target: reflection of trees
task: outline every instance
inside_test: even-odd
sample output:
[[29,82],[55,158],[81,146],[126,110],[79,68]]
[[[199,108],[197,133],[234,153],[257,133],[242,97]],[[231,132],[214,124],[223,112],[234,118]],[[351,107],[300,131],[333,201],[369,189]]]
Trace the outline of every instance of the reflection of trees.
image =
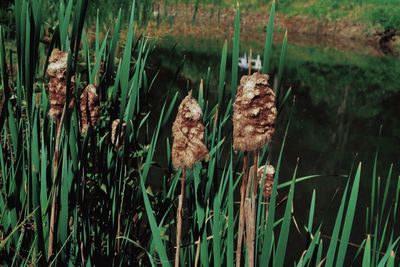
[[331,168],[328,172],[333,173],[343,164],[345,149],[348,140],[350,129],[352,122],[352,115],[347,113],[349,91],[349,87],[344,88],[344,95],[341,103],[338,108],[336,120],[333,127],[337,131],[333,131],[331,136],[330,143],[331,147],[336,148],[334,151],[334,158]]
[[345,95],[348,102],[345,113],[350,114],[355,120],[366,120],[367,125],[369,119],[374,118],[381,120],[383,124],[391,118],[394,114],[387,112],[388,108],[385,104],[387,100],[399,94],[400,90],[400,85],[398,79],[400,72],[400,61],[395,59],[366,57],[359,65],[353,64],[346,65],[342,62],[321,63],[321,59],[311,59],[312,61],[305,62],[293,60],[288,64],[288,73],[290,73],[290,81],[300,81],[301,87],[296,90],[305,91],[310,96],[313,106],[324,105],[327,113],[331,114],[329,119],[334,120],[338,110],[342,103],[343,97],[342,88],[349,88]]

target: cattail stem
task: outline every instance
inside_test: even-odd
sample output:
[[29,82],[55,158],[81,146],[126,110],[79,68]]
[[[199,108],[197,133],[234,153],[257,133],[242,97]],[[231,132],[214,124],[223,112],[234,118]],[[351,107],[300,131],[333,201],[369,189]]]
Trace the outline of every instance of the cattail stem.
[[268,216],[269,204],[270,198],[268,197],[266,198],[265,211],[265,221],[264,219],[265,223],[265,228],[267,224]]
[[182,229],[182,215],[183,205],[185,186],[186,174],[186,170],[184,169],[182,170],[181,185],[181,193],[179,196],[178,208],[177,213],[177,225],[176,242],[176,246],[175,263],[175,267],[179,267],[180,246]]
[[240,266],[241,259],[242,245],[243,238],[244,232],[245,219],[244,208],[244,203],[246,190],[247,180],[248,175],[247,172],[247,163],[248,159],[247,152],[244,152],[243,162],[243,166],[242,183],[240,191],[241,197],[240,206],[239,221],[238,238],[237,242],[236,259],[236,266]]
[[201,239],[200,235],[197,242],[197,245],[195,257],[195,265],[193,266],[198,267],[199,260],[200,254]]
[[[117,231],[117,236],[120,236],[121,234],[121,224],[123,208],[123,204],[125,199],[126,181],[127,180],[124,180],[123,185],[121,200],[121,201],[118,214]],[[120,253],[120,239],[117,239],[117,255],[121,254]],[[125,176],[126,174],[126,167],[125,169]]]
[[258,162],[259,152],[258,150],[254,152],[254,167],[253,172],[254,170],[253,177],[253,187],[252,208],[252,225],[253,229],[251,233],[252,235],[252,249],[253,253],[250,254],[254,257],[253,258],[251,262],[249,262],[249,266],[254,266],[254,259],[255,253],[254,249],[255,245],[255,240],[256,230],[257,228],[255,224],[257,220],[256,221],[257,209],[257,205],[258,185]]
[[249,52],[248,65],[248,75],[251,75],[252,69],[252,64],[251,66],[252,62],[252,50],[251,48]]
[[57,175],[58,171],[59,151],[59,143],[61,134],[62,124],[64,117],[66,106],[65,106],[60,120],[57,120],[56,123],[57,133],[55,143],[55,148],[53,156],[53,181],[52,200],[52,204],[51,209],[49,234],[48,255],[49,260],[54,253],[54,231],[57,214],[57,200],[58,194]]
[[[248,263],[248,266],[250,267],[254,266],[254,256],[255,254],[254,249],[254,245],[256,228],[255,224],[256,220],[256,213],[257,209],[256,202],[258,191],[258,158],[259,154],[258,150],[254,152],[253,178],[253,187],[251,201],[250,209],[251,213],[249,214],[249,218],[247,226],[248,231],[247,234],[248,238],[247,239]],[[248,185],[252,184],[249,180]]]
[[252,209],[251,202],[252,202],[250,197],[246,197],[245,199],[245,203],[244,208],[245,206],[246,226],[246,243],[247,249],[248,261],[247,266],[249,267],[253,267],[254,265],[254,238],[253,240],[254,235],[252,234],[254,231],[254,222],[252,216]]
[[258,163],[259,151],[255,151],[254,154],[254,160],[253,177],[253,196],[255,196],[256,197],[258,193],[257,190],[258,192]]

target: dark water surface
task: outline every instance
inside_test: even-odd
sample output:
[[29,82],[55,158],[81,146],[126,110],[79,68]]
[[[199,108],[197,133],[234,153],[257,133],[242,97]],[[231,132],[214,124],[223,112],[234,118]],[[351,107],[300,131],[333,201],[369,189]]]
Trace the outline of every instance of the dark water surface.
[[[317,174],[323,174],[323,177],[301,183],[296,186],[294,209],[294,215],[301,225],[306,222],[313,189],[315,189],[317,198],[315,225],[323,220],[327,234],[334,222],[343,189],[347,179],[331,175],[348,174],[355,169],[358,163],[362,161],[362,174],[361,187],[355,223],[354,235],[351,241],[358,242],[365,236],[365,211],[370,202],[371,176],[375,152],[379,144],[378,174],[386,180],[390,164],[394,163],[392,182],[396,182],[399,173],[400,145],[400,59],[394,56],[371,56],[359,53],[338,51],[327,47],[304,47],[289,45],[283,80],[283,91],[291,87],[295,99],[292,118],[285,147],[284,158],[281,173],[281,181],[290,179],[298,161],[298,176]],[[154,89],[157,95],[171,87],[177,87],[184,93],[187,88],[197,90],[200,79],[205,79],[209,66],[211,76],[209,100],[215,101],[219,74],[220,54],[223,43],[219,41],[195,40],[181,40],[167,39],[156,45],[150,59],[153,72],[160,71]],[[293,100],[281,112],[272,146],[272,163],[276,163]],[[271,83],[273,85],[279,60],[280,47],[275,45],[272,62]],[[241,54],[250,47],[254,48],[253,55],[262,54],[262,44],[250,43],[242,44]],[[290,237],[299,240],[305,239],[292,228]],[[231,60],[228,56],[226,80],[230,81]],[[226,84],[226,95],[228,100],[230,84]],[[381,125],[383,130],[378,138]]]

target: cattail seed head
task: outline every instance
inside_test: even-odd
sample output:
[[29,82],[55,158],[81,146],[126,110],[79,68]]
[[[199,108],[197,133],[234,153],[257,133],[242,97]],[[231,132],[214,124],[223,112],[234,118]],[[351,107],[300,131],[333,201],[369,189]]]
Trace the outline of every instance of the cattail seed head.
[[89,84],[83,91],[80,98],[81,123],[81,133],[85,133],[89,127],[90,126],[95,127],[97,123],[99,115],[99,101],[95,86],[91,84]]
[[209,159],[208,149],[203,142],[204,138],[204,126],[202,120],[202,112],[200,107],[196,100],[192,96],[190,91],[188,96],[186,96],[180,104],[176,118],[173,124],[172,133],[173,137],[172,158],[172,162],[175,168],[192,168],[195,162]]
[[50,77],[55,78],[53,77],[61,79],[65,78],[67,67],[67,65],[68,53],[62,51],[58,49],[54,49],[51,54],[49,60],[49,64],[47,69],[47,73]]
[[[265,173],[265,176],[263,190],[263,196],[266,198],[270,198],[270,197],[272,193],[273,182],[275,173],[275,168],[271,165],[267,164],[267,165],[260,166],[257,170],[257,179],[259,183],[260,187],[261,186],[264,173]],[[254,165],[250,168],[249,172],[252,176],[254,173]]]
[[[61,116],[64,106],[66,99],[66,89],[67,85],[66,80],[66,76],[68,53],[64,52],[54,48],[49,59],[49,64],[47,69],[47,73],[50,78],[48,85],[49,100],[50,104],[49,117],[55,120],[59,120]],[[75,84],[75,78],[74,75],[71,79],[71,85],[72,95],[73,95]],[[73,96],[70,101],[69,105],[70,109],[74,103]]]
[[274,125],[277,114],[275,95],[274,91],[268,86],[268,75],[264,74],[255,73],[250,76],[242,76],[237,92],[234,104],[233,123],[233,139],[234,137],[233,147],[235,151],[254,151],[262,148],[267,143],[270,141],[274,132]]
[[117,131],[120,124],[120,120],[119,119],[115,119],[112,123],[111,130],[111,143],[118,149],[122,147],[124,143],[125,132],[126,124],[127,123],[123,122],[120,128],[120,132]]

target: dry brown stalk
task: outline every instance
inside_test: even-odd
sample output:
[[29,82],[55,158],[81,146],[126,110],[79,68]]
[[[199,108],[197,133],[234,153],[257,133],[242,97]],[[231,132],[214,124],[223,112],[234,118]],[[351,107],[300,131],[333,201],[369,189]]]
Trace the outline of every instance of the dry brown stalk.
[[186,173],[185,169],[182,170],[181,185],[181,192],[178,199],[177,219],[177,224],[176,243],[175,263],[175,267],[179,267],[180,255],[180,244],[181,240],[182,224],[182,220],[183,204],[185,185]]
[[241,196],[240,208],[239,213],[239,221],[238,238],[237,242],[236,259],[236,265],[240,267],[242,248],[242,244],[244,232],[245,219],[244,208],[244,203],[246,191],[247,177],[248,177],[247,168],[247,152],[244,152],[243,164],[243,168],[242,181],[240,192]]
[[249,267],[253,267],[254,265],[254,236],[255,228],[254,219],[252,216],[252,209],[251,205],[252,205],[250,197],[246,197],[244,207],[245,207],[246,225],[246,241],[248,257],[248,262],[247,266]]
[[255,227],[256,217],[256,211],[257,209],[256,202],[258,190],[257,165],[258,167],[258,156],[259,152],[257,151],[255,152],[254,153],[254,158],[253,179],[253,188],[251,202],[251,213],[250,220],[248,220],[249,228],[252,230],[248,233],[249,237],[247,246],[248,248],[248,266],[254,266],[254,249],[255,231],[256,225]]
[[196,242],[195,242],[197,246],[196,250],[195,261],[195,267],[198,267],[199,260],[200,254],[201,239],[200,235],[198,239]]
[[179,198],[177,213],[177,227],[176,242],[175,267],[179,266],[180,247],[182,227],[182,218],[186,173],[186,168],[192,168],[196,161],[208,160],[209,156],[207,148],[203,142],[204,138],[204,126],[202,120],[202,111],[196,100],[192,98],[191,92],[184,98],[179,107],[177,115],[172,128],[173,139],[172,154],[172,163],[176,169],[182,168],[181,191]]
[[91,84],[89,84],[83,91],[80,98],[81,125],[81,131],[82,133],[86,133],[89,127],[89,126],[94,127],[96,126],[98,120],[99,114],[99,101],[95,86]]

